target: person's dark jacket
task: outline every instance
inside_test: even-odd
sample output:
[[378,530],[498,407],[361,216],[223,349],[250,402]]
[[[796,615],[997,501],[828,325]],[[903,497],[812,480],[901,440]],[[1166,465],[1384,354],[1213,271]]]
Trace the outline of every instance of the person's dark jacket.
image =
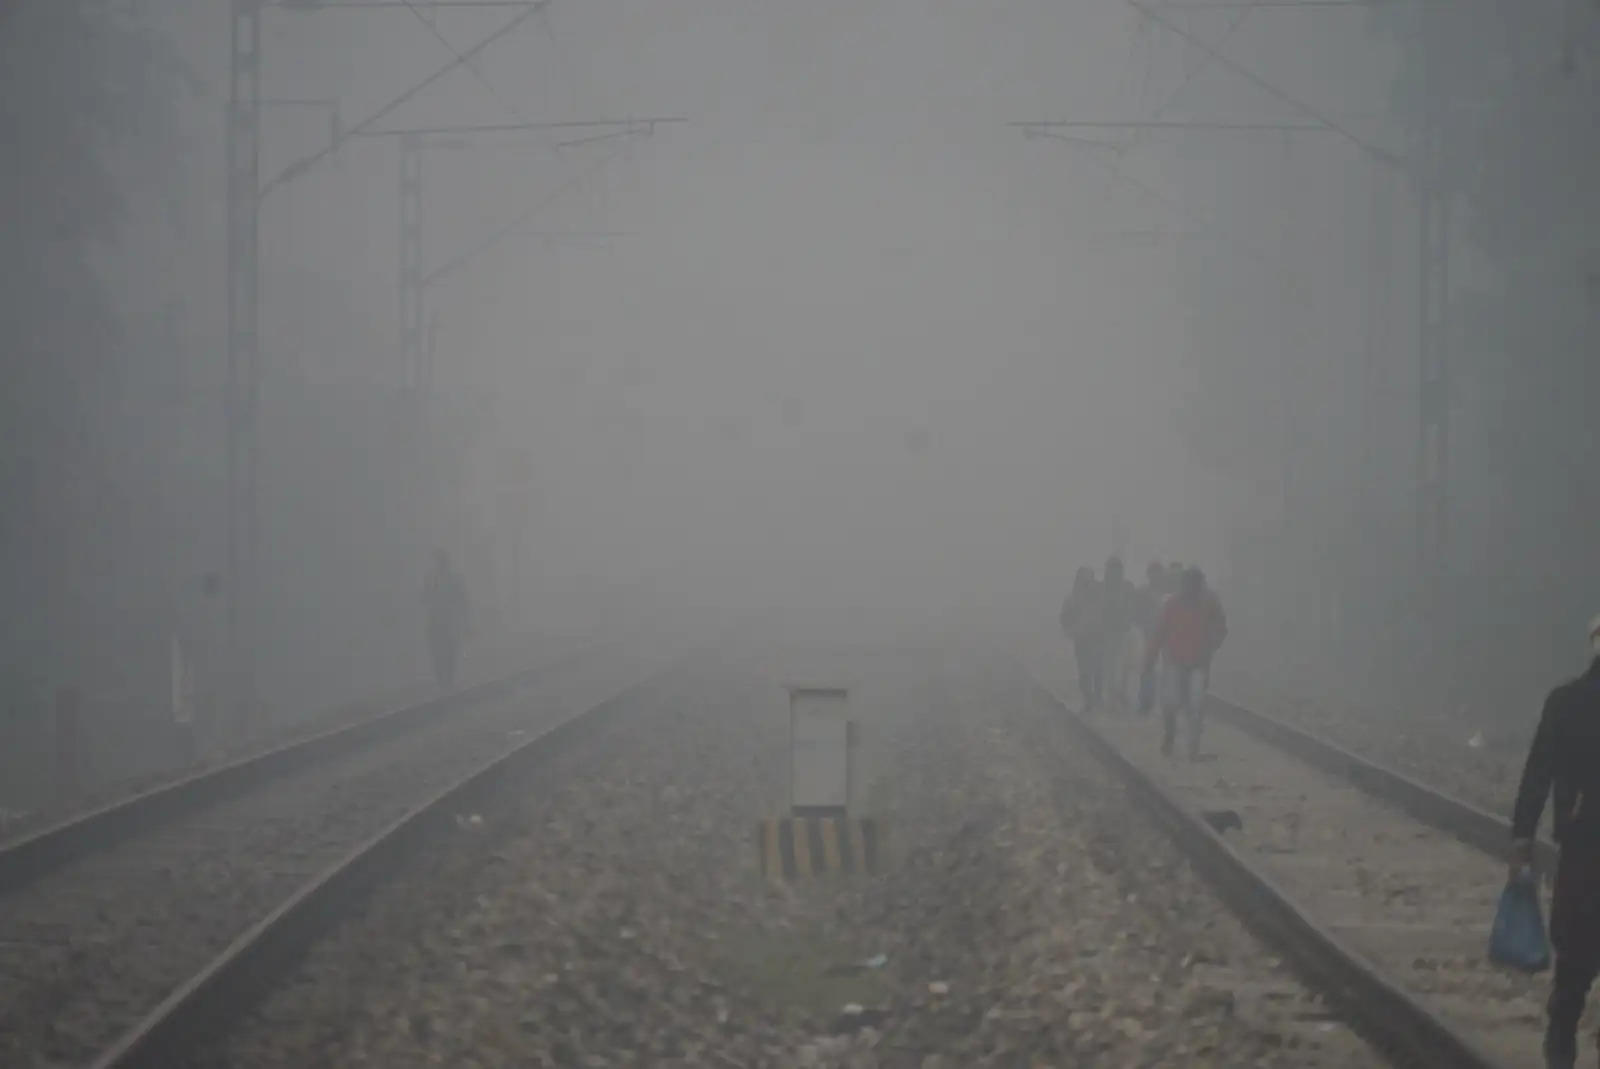
[[1165,597],[1165,592],[1149,584],[1137,589],[1133,596],[1133,621],[1147,641],[1155,635]]
[[470,615],[470,604],[463,581],[458,573],[446,566],[433,569],[426,578],[423,595],[428,628],[432,634],[459,642],[466,637]]
[[1554,794],[1553,833],[1557,843],[1581,843],[1590,847],[1600,847],[1600,657],[1595,658],[1586,674],[1553,690],[1547,698],[1523,773],[1513,813],[1512,839],[1533,839],[1547,799]]
[[1109,580],[1102,581],[1102,625],[1108,642],[1120,642],[1132,626],[1136,610],[1135,600],[1137,588],[1123,578],[1114,583]]
[[1104,606],[1104,592],[1102,583],[1092,581],[1082,586],[1075,586],[1063,605],[1060,616],[1060,623],[1067,636],[1076,641],[1103,642],[1105,635]]

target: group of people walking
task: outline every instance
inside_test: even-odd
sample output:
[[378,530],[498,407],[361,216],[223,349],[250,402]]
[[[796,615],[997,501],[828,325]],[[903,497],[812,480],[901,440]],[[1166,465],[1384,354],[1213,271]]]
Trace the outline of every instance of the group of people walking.
[[[1163,713],[1162,753],[1169,755],[1174,751],[1180,719],[1187,725],[1187,751],[1192,760],[1198,755],[1212,659],[1227,635],[1226,619],[1220,603],[1199,568],[1153,562],[1147,567],[1144,586],[1137,586],[1126,578],[1123,562],[1114,555],[1106,563],[1099,579],[1089,567],[1080,567],[1060,614],[1060,624],[1073,646],[1085,709],[1148,714],[1158,701]],[[1130,688],[1137,679],[1137,698],[1130,701]]]
[[[1553,836],[1559,851],[1554,873],[1549,936],[1554,953],[1554,975],[1547,1013],[1543,1063],[1551,1069],[1571,1069],[1577,1062],[1577,1032],[1591,986],[1600,974],[1600,807],[1589,800],[1600,797],[1600,616],[1587,630],[1590,658],[1587,671],[1549,694],[1520,780],[1511,825],[1510,873],[1513,880],[1533,879],[1535,837],[1546,807],[1554,809]],[[1222,605],[1198,568],[1150,563],[1142,587],[1126,579],[1122,561],[1113,555],[1098,578],[1090,567],[1079,568],[1060,614],[1060,624],[1073,645],[1085,709],[1148,714],[1159,701],[1163,712],[1163,754],[1173,753],[1180,721],[1187,723],[1187,753],[1197,758],[1212,660],[1228,634]],[[1138,699],[1130,701],[1130,685],[1138,679]]]
[[[1555,961],[1544,1042],[1544,1064],[1552,1069],[1570,1069],[1577,1063],[1577,1029],[1592,985],[1600,973],[1600,808],[1589,800],[1600,796],[1600,616],[1589,625],[1590,662],[1584,674],[1552,691],[1546,703],[1519,784],[1511,825],[1510,878],[1532,879],[1535,837],[1546,807],[1554,807],[1553,837],[1559,849],[1551,897],[1550,936]],[[1112,556],[1098,578],[1090,567],[1079,568],[1060,614],[1060,624],[1073,646],[1085,709],[1148,714],[1159,701],[1163,714],[1162,753],[1172,755],[1181,721],[1187,725],[1187,753],[1198,758],[1212,660],[1228,634],[1222,605],[1198,568],[1150,563],[1142,587],[1127,580],[1121,560]],[[1130,701],[1130,685],[1138,679],[1138,699]]]

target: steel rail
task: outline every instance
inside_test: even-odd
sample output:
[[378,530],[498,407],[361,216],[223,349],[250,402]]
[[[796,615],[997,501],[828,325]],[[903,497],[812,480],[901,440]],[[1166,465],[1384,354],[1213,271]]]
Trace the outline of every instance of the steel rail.
[[1361,958],[1341,940],[1310,918],[1271,880],[1243,859],[1200,816],[1130,761],[1060,697],[1026,673],[1031,692],[1056,709],[1072,733],[1123,782],[1130,796],[1158,822],[1222,899],[1258,937],[1274,947],[1308,983],[1340,1010],[1353,1029],[1396,1065],[1414,1069],[1503,1069],[1486,1052]]
[[505,785],[559,752],[612,726],[629,705],[698,658],[692,653],[604,701],[551,726],[488,762],[412,809],[305,884],[184,983],[91,1064],[91,1069],[165,1069],[182,1064],[223,1034],[296,967],[313,944],[328,931],[363,908],[370,893],[388,879],[438,833],[455,833],[455,817],[465,810],[477,811]]
[[[1405,812],[1419,822],[1451,835],[1472,848],[1498,858],[1506,857],[1512,836],[1509,821],[1430,787],[1399,772],[1350,751],[1315,734],[1211,695],[1206,709],[1208,715],[1298,759],[1320,771],[1346,781],[1371,796]],[[1553,873],[1557,848],[1548,841],[1538,842],[1536,859],[1541,871]]]
[[74,860],[102,850],[282,776],[398,736],[446,712],[507,696],[533,683],[541,677],[609,645],[612,640],[601,640],[555,660],[297,739],[121,798],[0,844],[0,896],[17,891]]

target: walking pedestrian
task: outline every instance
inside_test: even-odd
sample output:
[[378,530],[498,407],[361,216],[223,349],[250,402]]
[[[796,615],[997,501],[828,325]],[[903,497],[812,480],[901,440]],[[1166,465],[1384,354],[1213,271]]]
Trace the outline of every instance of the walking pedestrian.
[[1559,848],[1550,913],[1550,940],[1555,953],[1554,977],[1548,1004],[1543,1053],[1548,1069],[1570,1069],[1576,1064],[1578,1023],[1600,966],[1600,807],[1591,800],[1600,799],[1600,619],[1598,615],[1589,625],[1590,665],[1581,676],[1554,689],[1547,697],[1523,771],[1513,811],[1510,865],[1514,879],[1527,873],[1533,864],[1534,842],[1546,801],[1552,798],[1553,837]]
[[1212,659],[1227,636],[1226,619],[1219,599],[1208,589],[1203,573],[1196,567],[1185,568],[1177,593],[1169,597],[1163,606],[1152,644],[1146,651],[1144,669],[1149,672],[1161,661],[1160,686],[1164,720],[1162,754],[1172,754],[1180,717],[1187,723],[1187,754],[1192,761],[1198,758],[1203,721],[1205,695]]
[[1098,708],[1103,693],[1104,647],[1100,588],[1090,567],[1080,567],[1075,574],[1073,586],[1063,605],[1060,622],[1064,632],[1073,644],[1079,684],[1087,712]]
[[1128,708],[1128,675],[1133,669],[1128,650],[1134,614],[1134,589],[1125,576],[1123,561],[1113,555],[1107,561],[1103,572],[1101,624],[1104,630],[1103,649],[1105,663],[1102,674],[1108,709],[1121,713]]
[[1155,687],[1155,668],[1143,668],[1146,656],[1153,642],[1161,612],[1167,594],[1165,569],[1158,560],[1147,564],[1145,585],[1137,590],[1134,597],[1134,623],[1138,645],[1138,652],[1131,662],[1139,671],[1137,711],[1142,715],[1147,713],[1154,699]]
[[227,733],[230,727],[223,714],[224,625],[220,603],[221,577],[213,571],[200,576],[197,599],[188,589],[180,589],[174,629],[169,642],[170,702],[173,724],[176,731],[179,763],[187,766],[207,757],[230,742]]
[[465,641],[469,620],[469,604],[464,583],[443,549],[435,549],[432,566],[425,580],[423,594],[426,633],[436,681],[442,690],[454,689],[461,645]]

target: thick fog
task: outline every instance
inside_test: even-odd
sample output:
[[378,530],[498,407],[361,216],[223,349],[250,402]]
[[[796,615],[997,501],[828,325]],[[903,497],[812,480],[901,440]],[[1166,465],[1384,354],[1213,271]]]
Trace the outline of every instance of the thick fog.
[[[956,627],[1054,641],[1054,617],[1075,568],[1121,552],[1136,577],[1151,557],[1202,565],[1236,621],[1231,656],[1255,670],[1446,705],[1475,696],[1509,716],[1582,653],[1582,621],[1596,609],[1594,421],[1597,21],[1594,6],[1565,0],[1327,5],[879,2],[556,0],[363,131],[670,117],[684,122],[429,135],[422,151],[422,269],[431,376],[417,417],[399,355],[399,140],[353,136],[313,165],[273,180],[520,15],[426,4],[263,12],[259,328],[259,685],[265,706],[290,712],[416,675],[422,655],[420,585],[432,546],[459,562],[486,635],[549,635],[761,611],[831,636]],[[16,0],[0,16],[6,267],[5,676],[11,709],[34,709],[61,683],[159,706],[174,631],[219,643],[229,590],[207,598],[201,577],[226,570],[227,257],[223,114],[229,90],[229,5],[197,0]],[[1448,545],[1434,566],[1417,555],[1420,148],[1431,90],[1445,141],[1450,442]],[[1023,128],[1038,121],[1170,125]]]

